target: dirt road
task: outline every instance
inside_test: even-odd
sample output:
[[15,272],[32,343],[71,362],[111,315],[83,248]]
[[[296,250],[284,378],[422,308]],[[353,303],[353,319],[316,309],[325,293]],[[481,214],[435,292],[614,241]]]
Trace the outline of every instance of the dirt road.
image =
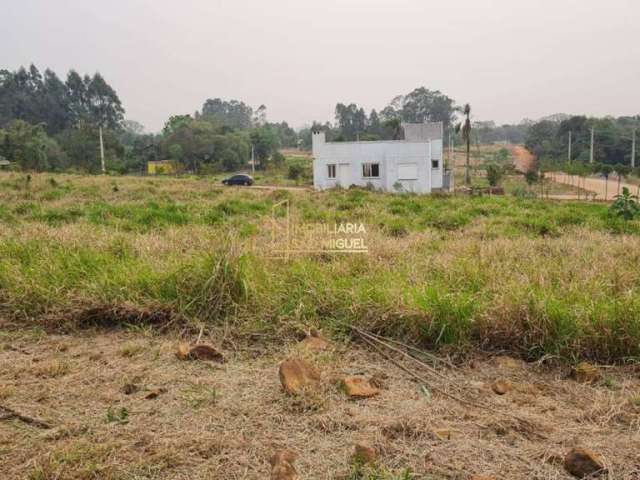
[[[547,177],[558,183],[578,186],[578,181],[580,187],[595,193],[595,200],[605,200],[609,201],[613,200],[618,193],[618,178],[615,176],[610,176],[608,182],[602,178],[589,177],[584,179],[574,176],[570,176],[562,172],[552,172],[547,174]],[[628,187],[632,194],[637,194],[640,190],[640,186],[621,182],[620,187],[621,192],[623,187]]]

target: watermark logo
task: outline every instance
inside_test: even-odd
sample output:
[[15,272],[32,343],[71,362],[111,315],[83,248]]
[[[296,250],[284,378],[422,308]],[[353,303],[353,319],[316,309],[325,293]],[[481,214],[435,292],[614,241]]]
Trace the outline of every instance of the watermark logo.
[[294,255],[326,253],[327,254],[367,254],[369,250],[366,242],[367,232],[367,226],[360,222],[300,222],[292,211],[289,199],[287,199],[273,205],[271,215],[271,252],[273,257],[287,260]]

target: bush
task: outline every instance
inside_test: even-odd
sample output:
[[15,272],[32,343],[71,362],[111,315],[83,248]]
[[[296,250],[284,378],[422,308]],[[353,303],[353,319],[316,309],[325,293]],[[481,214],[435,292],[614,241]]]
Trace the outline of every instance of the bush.
[[294,180],[299,180],[302,176],[304,171],[303,167],[299,164],[291,164],[288,169],[288,173],[287,175],[289,179]]
[[632,195],[627,187],[623,187],[622,194],[615,197],[616,198],[615,202],[611,206],[611,212],[618,217],[628,221],[634,219],[640,212],[640,207],[638,204],[638,196]]
[[272,160],[275,165],[278,166],[282,165],[285,162],[285,158],[283,154],[279,151],[275,151],[272,156]]
[[534,170],[528,170],[524,175],[526,183],[530,186],[537,182],[538,180],[538,175],[536,171]]
[[500,182],[502,178],[503,174],[503,168],[496,164],[489,164],[486,168],[487,178],[489,185],[493,187],[497,186]]

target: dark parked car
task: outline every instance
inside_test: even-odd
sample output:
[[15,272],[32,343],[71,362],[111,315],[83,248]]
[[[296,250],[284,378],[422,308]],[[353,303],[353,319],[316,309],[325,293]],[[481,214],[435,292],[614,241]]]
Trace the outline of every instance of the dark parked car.
[[223,184],[228,185],[246,185],[248,186],[253,185],[254,181],[252,177],[248,175],[244,174],[238,174],[227,178],[222,181]]

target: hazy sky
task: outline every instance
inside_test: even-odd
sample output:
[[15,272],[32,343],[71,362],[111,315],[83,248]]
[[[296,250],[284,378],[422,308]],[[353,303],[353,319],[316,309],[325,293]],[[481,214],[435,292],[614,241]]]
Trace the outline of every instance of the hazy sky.
[[510,123],[558,112],[621,115],[640,113],[640,1],[636,0],[312,0],[23,0],[0,0],[0,68],[14,69],[33,62],[42,69],[50,67],[63,77],[71,67],[82,73],[101,72],[117,91],[130,119],[138,120],[152,131],[159,130],[169,115],[198,110],[206,98],[240,99],[254,107],[266,104],[270,121],[286,120],[295,128],[315,120],[332,120],[335,102],[354,102],[368,109],[382,109],[391,98],[419,86],[441,90],[459,103],[471,102],[475,118]]

